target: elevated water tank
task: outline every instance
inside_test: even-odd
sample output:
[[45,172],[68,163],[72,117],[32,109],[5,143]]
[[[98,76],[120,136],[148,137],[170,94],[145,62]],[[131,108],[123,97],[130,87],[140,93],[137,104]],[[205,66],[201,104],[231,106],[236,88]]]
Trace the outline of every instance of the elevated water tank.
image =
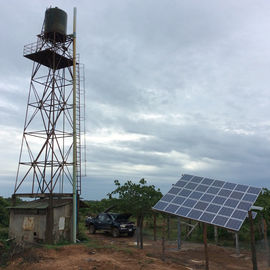
[[66,40],[67,22],[67,16],[66,12],[56,7],[54,8],[50,8],[46,10],[45,15],[44,30],[44,34],[45,38],[50,39],[48,40],[59,42],[63,42]]

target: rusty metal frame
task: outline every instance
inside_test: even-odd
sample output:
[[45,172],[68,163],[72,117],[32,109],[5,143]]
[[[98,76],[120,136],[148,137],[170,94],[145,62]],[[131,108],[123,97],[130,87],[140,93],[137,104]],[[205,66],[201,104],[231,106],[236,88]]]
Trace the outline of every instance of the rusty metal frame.
[[[72,50],[72,46],[73,39],[72,35],[68,35],[65,42],[53,42],[46,39],[42,33],[38,37],[37,42],[24,46],[24,56],[34,61],[32,71],[22,140],[16,179],[14,190],[14,196],[18,196],[27,194],[31,197],[39,197],[46,194],[63,194],[72,193],[72,168],[73,164],[72,153],[73,144],[72,140],[73,132],[73,121],[72,117],[73,107],[73,101],[72,97],[73,89],[73,72],[70,63],[73,59]],[[81,172],[77,178],[78,195],[81,193]],[[80,76],[80,63],[76,63],[77,76]],[[78,131],[78,141],[80,142],[80,120],[79,118]],[[45,64],[43,56],[47,54],[50,59]],[[77,170],[80,171],[81,163],[77,163]],[[76,155],[81,155],[80,147]],[[80,90],[77,97],[80,101]],[[30,190],[24,190],[30,187]],[[80,111],[80,107],[76,108]],[[81,157],[77,160],[81,161]]]

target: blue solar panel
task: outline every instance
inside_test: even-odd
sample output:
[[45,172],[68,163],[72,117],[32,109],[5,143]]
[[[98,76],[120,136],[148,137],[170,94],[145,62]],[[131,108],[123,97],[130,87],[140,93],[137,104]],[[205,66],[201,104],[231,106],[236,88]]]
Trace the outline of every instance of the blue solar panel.
[[203,178],[202,177],[194,176],[195,177],[191,178],[191,182],[200,183],[201,182]]
[[209,212],[214,213],[218,213],[219,209],[220,211],[221,206],[213,204],[211,204],[207,207],[206,211]]
[[188,199],[183,203],[183,206],[190,207],[192,208],[196,203],[197,201],[196,200]]
[[224,227],[227,221],[228,221],[227,217],[217,215],[214,219],[212,223],[215,225],[216,225]]
[[208,186],[206,185],[198,185],[196,189],[196,191],[205,192],[208,188]]
[[169,205],[168,206],[165,210],[167,212],[174,214],[179,207],[178,205],[171,204]]
[[226,223],[226,227],[230,229],[238,231],[240,228],[242,224],[242,221],[235,219],[231,219]]
[[204,194],[201,198],[201,200],[207,202],[211,202],[213,200],[214,196],[215,195],[208,194]]
[[188,183],[185,187],[185,188],[193,190],[196,188],[198,184],[192,183]]
[[243,192],[235,191],[233,192],[231,192],[233,193],[229,196],[234,199],[241,200],[243,198],[244,194]]
[[231,208],[226,207],[222,207],[218,213],[219,215],[228,216],[228,217],[231,216],[231,215],[233,211],[233,209]]
[[195,191],[191,193],[190,198],[196,199],[199,200],[203,194],[204,193],[200,192]]
[[206,178],[205,177],[201,183],[206,185],[209,186],[215,181],[212,179]]
[[236,184],[227,182],[228,183],[224,183],[226,184],[222,187],[224,188],[232,190],[235,188]]
[[251,206],[252,206],[252,204],[248,202],[240,202],[237,207],[237,208],[242,210],[249,211]]
[[200,218],[200,221],[207,222],[207,223],[211,223],[215,216],[215,214],[208,213],[204,212]]
[[248,188],[248,186],[244,185],[238,184],[235,189],[237,191],[239,191],[246,192],[246,191]]
[[179,180],[175,185],[175,186],[180,187],[184,187],[187,183],[188,182]]
[[246,218],[247,214],[247,212],[246,211],[236,210],[235,210],[232,216],[234,218],[240,219],[241,220]]
[[230,199],[230,198],[226,200],[224,204],[225,206],[229,206],[230,207],[235,208],[239,202],[239,200]]
[[176,194],[174,195],[179,194],[177,193],[181,190],[179,188],[173,187],[173,189],[172,187],[168,193],[172,194]]
[[184,207],[180,207],[176,213],[181,216],[188,216],[186,215],[190,212],[190,208]]
[[192,191],[191,190],[183,189],[182,188],[182,192],[181,190],[178,195],[186,197],[188,197]]
[[[242,224],[247,216],[247,212],[248,212],[262,190],[259,188],[212,179],[189,175],[183,175],[182,177],[170,190],[153,208],[155,210],[171,214],[182,217],[196,220],[237,231],[241,228]],[[256,213],[255,212],[251,214],[255,217]]]
[[253,203],[256,201],[257,197],[256,195],[250,194],[245,194],[243,198],[244,201],[247,201]]
[[184,180],[189,180],[194,176],[186,174],[184,175],[183,175],[181,179]]
[[225,182],[223,182],[225,181],[215,180],[212,185],[216,187],[222,187],[223,186]]
[[191,210],[187,216],[187,217],[193,219],[197,219],[195,220],[200,219],[198,218],[202,215],[203,211],[198,210],[194,209],[192,210]]
[[181,205],[185,200],[185,198],[184,197],[176,196],[178,197],[174,197],[176,198],[172,201],[173,203]]
[[155,209],[158,210],[164,210],[168,204],[164,202],[160,201],[155,205]]
[[223,196],[227,197],[233,192],[231,190],[225,189],[221,189],[218,194],[219,196]]
[[217,204],[221,204],[222,205],[226,200],[226,198],[218,196],[216,196],[212,202]]
[[249,187],[248,192],[249,193],[251,193],[257,195],[261,192],[261,189],[259,188],[253,187]]
[[209,190],[208,188],[207,193],[213,194],[216,195],[218,193],[220,189],[216,187],[211,187],[213,186],[209,187]]
[[176,196],[169,194],[167,194],[160,200],[168,202],[172,201],[175,197]]
[[197,204],[193,207],[200,210],[205,210],[208,206],[210,204],[201,201],[197,202]]

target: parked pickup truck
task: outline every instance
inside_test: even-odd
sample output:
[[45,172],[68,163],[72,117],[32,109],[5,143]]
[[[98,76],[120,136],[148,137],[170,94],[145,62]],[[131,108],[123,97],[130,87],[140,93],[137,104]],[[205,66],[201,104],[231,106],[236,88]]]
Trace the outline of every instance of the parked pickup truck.
[[100,213],[97,217],[93,218],[89,217],[86,219],[85,224],[89,229],[90,234],[94,234],[96,231],[100,230],[112,233],[113,237],[119,237],[121,233],[122,234],[127,233],[128,236],[133,236],[135,232],[136,228],[133,221],[132,223],[128,220],[131,215],[129,214],[125,214],[111,213],[105,212],[107,213]]

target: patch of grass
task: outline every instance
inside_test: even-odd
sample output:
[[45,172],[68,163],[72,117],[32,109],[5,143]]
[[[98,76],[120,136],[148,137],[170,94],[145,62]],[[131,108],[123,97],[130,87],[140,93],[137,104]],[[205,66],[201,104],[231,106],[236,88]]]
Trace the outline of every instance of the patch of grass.
[[100,249],[104,247],[104,245],[102,245],[99,241],[91,239],[88,239],[90,240],[84,243],[83,244],[87,247],[94,249]]
[[0,267],[2,266],[6,266],[8,261],[10,258],[10,245],[9,245],[5,242],[4,241],[0,241]]
[[48,249],[55,249],[55,250],[59,249],[64,246],[70,245],[74,244],[70,242],[70,241],[62,239],[62,241],[61,239],[58,243],[54,244],[46,244],[46,243],[41,245],[43,248]]
[[89,239],[89,237],[87,235],[87,228],[85,226],[84,222],[80,222],[82,223],[79,223],[79,232],[77,236],[77,239],[83,242],[86,241],[90,240]]
[[55,250],[59,249],[64,246],[70,245],[74,244],[66,240],[63,240],[55,244],[43,244],[42,247],[48,249],[55,249]]

